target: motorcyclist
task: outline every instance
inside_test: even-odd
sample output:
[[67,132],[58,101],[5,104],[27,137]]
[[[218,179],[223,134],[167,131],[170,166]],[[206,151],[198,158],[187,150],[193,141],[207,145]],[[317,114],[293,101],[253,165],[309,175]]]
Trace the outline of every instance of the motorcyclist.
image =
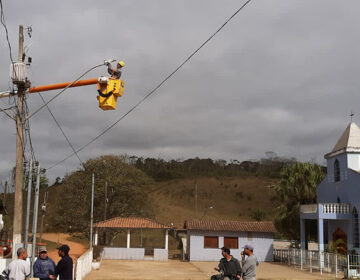
[[211,280],[233,280],[240,279],[241,271],[240,264],[238,260],[231,255],[230,254],[230,249],[226,247],[221,248],[222,252],[221,253],[223,257],[220,261],[218,266],[214,268],[217,271],[221,273],[216,275],[211,276]]

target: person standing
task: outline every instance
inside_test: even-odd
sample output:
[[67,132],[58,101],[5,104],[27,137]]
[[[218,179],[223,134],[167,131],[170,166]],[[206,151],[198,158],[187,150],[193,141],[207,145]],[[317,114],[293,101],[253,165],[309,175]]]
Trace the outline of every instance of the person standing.
[[220,261],[218,266],[214,268],[217,271],[221,273],[216,275],[211,276],[211,280],[231,280],[240,279],[241,271],[240,264],[238,260],[230,254],[230,249],[226,247],[222,247],[221,249],[221,253],[223,257]]
[[254,249],[252,245],[248,244],[244,246],[244,250],[241,254],[242,258],[242,276],[243,280],[255,280],[256,272],[256,267],[257,267],[259,263],[256,257],[253,252]]
[[12,261],[8,266],[2,273],[2,277],[9,280],[24,280],[29,278],[30,276],[30,266],[29,262],[26,261],[27,255],[27,251],[26,249],[22,247],[17,250],[17,259]]
[[50,275],[49,278],[53,280],[57,278],[57,276],[59,276],[59,280],[73,280],[73,263],[72,259],[69,255],[70,248],[68,245],[64,244],[57,248],[58,250],[58,254],[61,258],[61,259],[58,263],[55,268],[55,275]]
[[108,72],[111,76],[111,78],[118,79],[120,79],[122,73],[122,69],[125,65],[124,61],[119,61],[117,64],[116,69],[114,68],[112,68],[112,66],[110,62],[106,61],[105,63],[108,67]]
[[54,275],[55,271],[55,264],[52,259],[48,257],[46,248],[44,247],[40,247],[39,250],[39,256],[33,265],[34,277],[40,278],[40,280],[46,280],[50,279],[50,275]]

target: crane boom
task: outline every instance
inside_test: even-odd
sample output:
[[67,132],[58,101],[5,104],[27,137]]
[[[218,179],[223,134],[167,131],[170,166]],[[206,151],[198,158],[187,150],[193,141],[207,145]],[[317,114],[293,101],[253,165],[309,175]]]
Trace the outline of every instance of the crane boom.
[[[28,92],[25,93],[31,93],[47,91],[65,88],[65,87],[69,86],[70,87],[75,87],[84,86],[88,85],[97,84],[98,80],[97,78],[92,78],[94,79],[81,80],[74,82],[68,82],[56,84],[52,84],[48,85],[34,87],[30,88]],[[9,97],[11,94],[11,92],[3,92],[5,93],[0,93],[0,98]]]

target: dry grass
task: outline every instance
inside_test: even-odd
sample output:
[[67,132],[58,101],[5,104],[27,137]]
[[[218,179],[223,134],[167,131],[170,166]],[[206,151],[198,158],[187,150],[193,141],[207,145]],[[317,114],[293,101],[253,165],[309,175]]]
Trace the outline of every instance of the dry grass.
[[[274,208],[271,199],[271,191],[268,186],[275,181],[273,179],[256,177],[247,177],[243,178],[198,178],[196,181],[191,179],[177,180],[159,183],[151,187],[155,190],[149,194],[154,206],[155,214],[158,221],[170,223],[171,222],[179,224],[184,222],[185,220],[195,218],[195,184],[197,184],[198,194],[198,213],[197,218],[212,219],[243,220],[251,220],[251,213],[258,210],[263,211],[266,215],[264,220],[273,220],[274,212]],[[208,208],[213,205],[213,209]]]

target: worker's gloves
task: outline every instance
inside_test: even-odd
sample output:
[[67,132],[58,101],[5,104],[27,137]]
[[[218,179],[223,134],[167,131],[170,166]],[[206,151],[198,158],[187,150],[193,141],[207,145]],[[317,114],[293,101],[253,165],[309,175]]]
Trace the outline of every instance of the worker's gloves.
[[106,59],[108,60],[104,60],[104,64],[107,66],[111,64],[111,59]]

